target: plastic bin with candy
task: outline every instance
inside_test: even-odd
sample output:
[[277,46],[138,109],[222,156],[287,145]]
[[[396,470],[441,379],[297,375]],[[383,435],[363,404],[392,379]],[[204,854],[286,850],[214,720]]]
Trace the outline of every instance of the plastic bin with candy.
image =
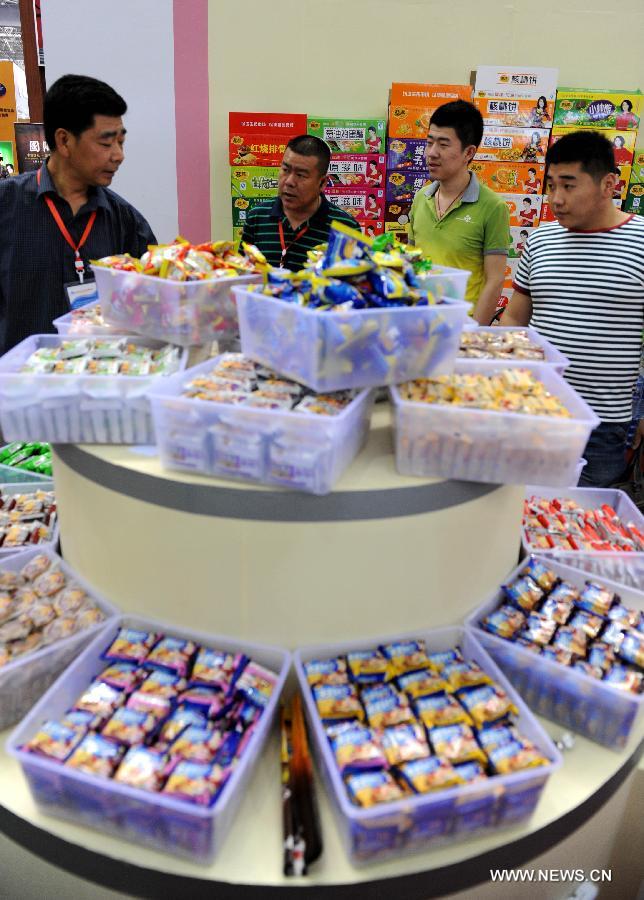
[[492,327],[479,327],[467,324],[463,330],[460,347],[457,357],[459,361],[466,359],[479,367],[485,364],[493,367],[495,363],[501,362],[505,365],[522,365],[527,362],[535,364],[539,363],[551,367],[560,374],[566,369],[570,362],[559,350],[532,327],[518,328],[502,326]]
[[54,484],[52,480],[39,475],[39,480],[20,482],[16,481],[0,484],[0,515],[4,521],[0,529],[0,558],[9,556],[35,546],[52,549],[57,546],[59,533]]

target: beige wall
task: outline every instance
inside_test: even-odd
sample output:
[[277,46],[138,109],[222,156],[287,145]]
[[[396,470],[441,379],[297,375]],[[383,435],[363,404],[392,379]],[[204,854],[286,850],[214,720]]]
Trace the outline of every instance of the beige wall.
[[210,76],[213,236],[220,238],[230,234],[230,195],[227,150],[228,111],[282,111],[345,116],[385,116],[388,89],[392,81],[467,83],[470,71],[479,64],[558,66],[561,85],[644,89],[644,3],[640,0],[622,0],[617,6],[610,0],[432,0],[243,0],[210,0]]

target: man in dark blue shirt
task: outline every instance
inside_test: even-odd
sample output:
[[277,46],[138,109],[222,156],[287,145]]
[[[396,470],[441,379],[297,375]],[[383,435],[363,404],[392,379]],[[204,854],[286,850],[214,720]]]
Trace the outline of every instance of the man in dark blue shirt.
[[128,252],[139,257],[156,240],[147,222],[136,209],[108,188],[124,157],[125,129],[121,118],[127,109],[125,101],[107,84],[85,76],[66,75],[53,84],[46,95],[44,105],[44,128],[51,155],[41,169],[0,182],[0,354],[5,352],[29,334],[53,332],[52,319],[69,312],[69,288],[91,278],[89,260],[112,254]]

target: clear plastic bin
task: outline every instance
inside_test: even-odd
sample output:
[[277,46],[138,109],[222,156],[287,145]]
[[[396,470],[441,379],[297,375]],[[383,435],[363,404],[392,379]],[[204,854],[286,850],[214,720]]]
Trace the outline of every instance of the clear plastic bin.
[[[527,369],[564,403],[572,415],[570,419],[475,409],[403,400],[397,387],[390,388],[394,406],[396,465],[400,474],[503,484],[535,482],[552,485],[570,485],[591,431],[599,422],[595,414],[561,376],[540,364],[524,364],[522,368]],[[480,367],[459,359],[454,367],[457,373],[476,371],[488,375],[507,368],[503,363]]]
[[0,464],[0,484],[16,483],[41,482],[44,480],[50,480],[52,476],[49,476],[23,469],[17,466],[14,467]]
[[428,291],[433,298],[437,301],[447,298],[453,298],[460,301],[464,300],[468,281],[471,274],[469,270],[453,268],[438,265],[434,265],[431,271],[416,275],[423,289]]
[[[544,555],[563,563],[616,582],[639,589],[644,586],[644,552],[596,551],[582,550],[578,551],[557,549],[545,550],[534,548],[528,543],[525,529],[522,528],[522,546],[526,554]],[[571,487],[564,490],[557,490],[541,485],[528,484],[525,497],[538,496],[549,500],[558,497],[573,499],[581,508],[594,509],[606,504],[612,507],[622,520],[634,522],[640,530],[644,531],[644,516],[625,492],[614,489],[604,489]]]
[[528,362],[544,365],[551,367],[560,374],[569,366],[569,359],[534,328],[529,326],[520,328],[505,326],[483,327],[466,324],[464,331],[489,332],[495,334],[516,332],[517,331],[526,332],[532,342],[544,350],[544,361],[530,361],[518,359],[512,360],[495,360],[473,359],[457,356],[459,362],[490,367],[498,366],[501,362],[504,366],[523,367]]
[[[3,473],[1,477],[3,482],[0,486],[0,491],[3,495],[7,494],[32,493],[38,490],[50,491],[54,490],[54,483],[52,479],[39,475],[37,480],[13,481],[6,482]],[[59,536],[59,530],[58,519],[56,519],[50,539],[29,547],[45,550],[52,550],[57,547]],[[4,548],[0,546],[0,566],[4,565],[4,560],[8,557],[24,552],[24,547],[12,547]],[[0,669],[0,673],[4,670]]]
[[442,790],[364,809],[352,804],[335,762],[304,673],[303,664],[310,660],[327,658],[353,650],[367,649],[396,638],[391,637],[310,647],[297,651],[293,656],[312,736],[312,745],[338,820],[345,848],[353,863],[359,865],[456,841],[516,824],[528,818],[534,810],[546,781],[561,764],[561,756],[548,736],[493,661],[469,631],[460,626],[404,636],[425,639],[429,652],[442,651],[460,644],[465,658],[477,662],[508,694],[520,712],[514,718],[521,733],[532,740],[551,761],[549,765],[507,775],[491,777],[487,782]]
[[[184,857],[204,865],[211,863],[228,833],[239,803],[268,737],[291,660],[290,653],[277,648],[240,642],[229,638],[192,631],[168,624],[130,616],[122,616],[110,622],[34,707],[7,740],[7,751],[20,762],[35,801],[42,812],[111,834],[129,842],[145,845],[165,854]],[[31,739],[46,719],[60,719],[106,664],[101,655],[122,627],[156,631],[234,653],[243,652],[278,674],[277,686],[259,721],[255,731],[233,772],[214,805],[207,808],[158,793],[130,787],[115,781],[92,776],[21,750],[21,746]]]
[[572,487],[576,487],[578,483],[582,473],[583,469],[587,464],[587,460],[582,457],[578,462],[575,472],[574,478],[571,484]]
[[[61,673],[98,632],[106,626],[106,621],[28,654],[18,657],[0,669],[0,732],[19,721],[31,708]],[[0,568],[18,572],[29,560],[38,555],[45,554],[76,584],[80,585],[110,621],[119,615],[119,610],[101,595],[54,552],[43,545],[21,551],[7,558],[0,559]]]
[[[543,657],[516,644],[485,631],[480,624],[481,620],[505,601],[504,593],[499,589],[467,618],[466,623],[504,672],[509,680],[533,711],[566,727],[575,730],[591,740],[618,751],[624,748],[635,723],[640,721],[644,708],[644,696],[628,693],[591,677],[582,672]],[[644,611],[644,594],[603,578],[598,582],[618,594],[625,605]],[[579,588],[583,587],[588,574],[549,558],[544,563],[561,578]],[[524,560],[508,577],[506,583],[511,582],[525,567],[528,560]]]
[[134,272],[126,272],[95,266],[93,270],[105,319],[127,333],[134,332],[186,347],[206,344],[218,339],[238,336],[237,309],[231,290],[236,285],[258,283],[263,279],[261,275],[248,275],[190,282],[179,282]]
[[323,312],[298,306],[270,296],[248,290],[234,289],[238,307],[242,351],[253,359],[319,392],[395,384],[409,379],[452,371],[460,335],[469,307],[464,301],[448,299],[435,306]]
[[373,401],[370,390],[362,391],[339,415],[329,416],[235,406],[180,396],[184,386],[198,374],[211,372],[218,360],[211,359],[153,387],[150,395],[160,456],[163,467],[292,488],[317,494],[328,493],[362,446],[368,430]]
[[[24,374],[19,371],[24,363],[37,348],[58,346],[63,338],[58,335],[33,335],[20,343],[0,359],[0,426],[7,441],[43,441],[53,443],[154,444],[153,423],[147,394],[151,385],[165,376],[144,376],[122,375],[111,376],[81,375]],[[141,346],[156,348],[163,346],[163,342],[147,338],[124,336],[128,342]],[[188,351],[182,350],[178,369],[185,369]]]
[[[104,326],[95,326],[88,330],[84,329],[82,332],[74,333],[72,336],[81,338],[87,335],[111,335],[119,333],[118,326],[114,326],[106,323]],[[70,312],[52,321],[52,324],[61,336],[66,337],[70,336],[73,317],[73,313]],[[89,309],[93,307],[100,306],[100,300],[84,305],[83,309]]]

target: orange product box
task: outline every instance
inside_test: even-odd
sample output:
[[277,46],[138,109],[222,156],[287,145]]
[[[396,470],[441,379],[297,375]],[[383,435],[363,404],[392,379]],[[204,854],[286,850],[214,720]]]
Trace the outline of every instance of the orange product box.
[[474,160],[470,165],[470,170],[476,174],[478,180],[495,191],[503,194],[512,193],[528,195],[540,195],[543,189],[545,170],[545,165],[537,163],[521,163],[478,161]]
[[529,128],[544,128],[548,129],[552,127],[554,108],[554,101],[546,101],[545,109],[541,109],[537,104],[538,100],[515,97],[499,97],[476,91],[472,101],[481,113],[485,127],[501,126]]
[[503,196],[510,214],[510,227],[519,227],[528,228],[533,227],[539,224],[543,198],[541,195],[513,193],[503,194]]
[[471,87],[467,85],[437,85],[414,83],[393,83],[390,95],[388,134],[390,138],[426,138],[429,126],[429,121],[434,111],[443,104],[459,99],[471,101]]
[[486,126],[484,130],[482,140],[474,159],[485,161],[496,161],[533,162],[544,163],[550,134],[549,130],[537,128],[523,128],[496,126]]
[[231,165],[260,166],[268,167],[280,165],[286,146],[290,139],[307,132],[307,116],[303,114],[274,113],[229,112],[229,161]]

